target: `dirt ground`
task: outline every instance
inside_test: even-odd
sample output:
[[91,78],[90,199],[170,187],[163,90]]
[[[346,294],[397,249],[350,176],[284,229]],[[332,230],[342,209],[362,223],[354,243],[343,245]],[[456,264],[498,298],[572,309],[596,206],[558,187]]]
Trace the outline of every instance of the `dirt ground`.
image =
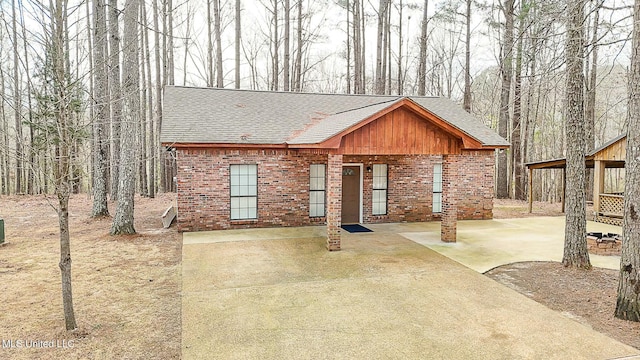
[[[614,270],[595,268],[590,271],[584,271],[564,268],[560,263],[552,262],[526,262],[506,265],[488,271],[486,275],[503,284],[552,309],[560,312],[596,330],[633,347],[640,349],[640,324],[616,319],[613,315],[616,303],[618,280],[618,271]],[[528,205],[525,201],[505,200],[494,200],[494,218],[507,218],[548,215],[549,216],[562,215],[560,204],[534,203],[533,214],[528,214]]]
[[[176,359],[180,357],[181,341],[181,300],[181,237],[174,228],[164,230],[159,216],[173,201],[173,195],[160,195],[157,199],[135,198],[135,225],[138,235],[128,236],[109,236],[111,218],[90,219],[91,201],[87,195],[74,195],[70,203],[73,302],[79,329],[70,333],[65,331],[60,287],[59,242],[57,214],[43,196],[24,196],[0,197],[0,216],[5,222],[6,244],[0,247],[0,335],[3,344],[0,354],[1,359]],[[115,214],[115,204],[109,203],[110,214]]]

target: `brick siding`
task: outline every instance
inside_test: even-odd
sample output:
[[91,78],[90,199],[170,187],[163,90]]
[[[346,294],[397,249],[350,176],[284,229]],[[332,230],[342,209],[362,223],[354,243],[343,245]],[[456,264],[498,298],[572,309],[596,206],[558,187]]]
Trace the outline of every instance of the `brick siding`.
[[[328,158],[327,154],[307,154],[285,150],[239,150],[177,149],[178,230],[191,231],[257,227],[302,226],[327,223],[325,217],[309,218],[309,164],[327,164]],[[343,163],[363,163],[363,219],[365,223],[428,221],[438,219],[440,215],[432,213],[433,164],[443,161],[441,156],[427,155],[395,156],[354,156],[344,155]],[[466,152],[448,157],[458,165],[459,176],[456,186],[458,219],[492,219],[494,162],[493,150]],[[258,219],[230,221],[230,193],[229,167],[233,164],[258,164]],[[372,172],[367,172],[367,167],[375,163],[388,165],[388,210],[386,215],[376,216],[372,215],[371,201],[372,197]]]

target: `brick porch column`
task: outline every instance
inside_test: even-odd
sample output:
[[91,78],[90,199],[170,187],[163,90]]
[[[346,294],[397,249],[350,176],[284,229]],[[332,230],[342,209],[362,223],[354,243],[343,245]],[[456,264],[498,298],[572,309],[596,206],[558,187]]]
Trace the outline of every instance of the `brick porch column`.
[[342,173],[343,155],[338,155],[328,154],[327,177],[327,212],[326,216],[327,226],[327,249],[330,251],[336,251],[340,250],[341,224],[342,180]]
[[455,155],[443,155],[442,172],[442,204],[441,227],[441,241],[446,242],[456,242],[457,236],[457,192],[456,185],[459,180],[458,171],[458,164]]

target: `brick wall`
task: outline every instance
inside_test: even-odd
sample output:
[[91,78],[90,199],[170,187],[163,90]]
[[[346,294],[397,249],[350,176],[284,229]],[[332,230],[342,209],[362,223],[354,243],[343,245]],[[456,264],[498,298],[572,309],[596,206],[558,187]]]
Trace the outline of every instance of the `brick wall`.
[[[325,217],[309,218],[309,164],[327,164],[328,155],[312,154],[301,154],[294,151],[278,150],[225,150],[177,149],[178,175],[178,230],[189,231],[253,227],[301,226],[326,223]],[[366,223],[427,221],[436,219],[440,216],[432,214],[433,163],[442,162],[442,157],[430,155],[395,156],[343,156],[343,163],[363,163],[363,219]],[[460,197],[457,206],[459,219],[488,219],[492,217],[493,182],[493,151],[477,151],[454,155],[456,163],[460,166],[460,186],[457,193]],[[230,164],[258,164],[258,220],[230,221],[229,176]],[[388,165],[388,215],[371,216],[372,174],[365,169],[375,163]]]

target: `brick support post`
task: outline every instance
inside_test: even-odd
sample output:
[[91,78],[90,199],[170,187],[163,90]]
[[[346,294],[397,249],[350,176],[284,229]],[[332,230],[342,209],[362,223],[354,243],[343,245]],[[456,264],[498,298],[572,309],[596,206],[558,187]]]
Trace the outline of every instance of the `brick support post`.
[[327,249],[330,251],[336,251],[340,250],[341,225],[342,181],[342,172],[343,156],[328,154],[327,177],[327,207],[326,211],[327,233]]
[[459,179],[458,172],[458,165],[455,155],[443,155],[442,172],[442,205],[441,228],[441,241],[446,242],[456,242],[457,236],[457,201],[458,203],[456,187],[463,185],[458,183]]

